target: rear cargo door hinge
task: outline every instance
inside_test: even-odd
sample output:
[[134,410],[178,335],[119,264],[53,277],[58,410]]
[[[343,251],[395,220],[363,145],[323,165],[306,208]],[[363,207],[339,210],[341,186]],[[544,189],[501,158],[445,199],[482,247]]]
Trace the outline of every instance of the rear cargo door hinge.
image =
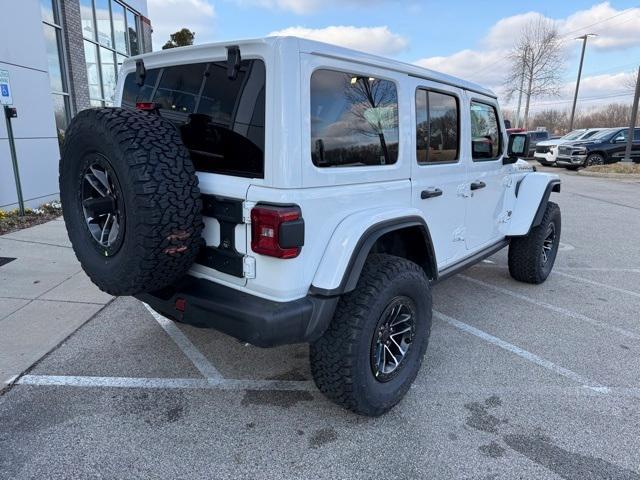
[[244,201],[242,205],[243,207],[243,222],[247,224],[251,224],[251,210],[256,206],[256,202],[248,201]]
[[243,256],[243,276],[246,278],[252,279],[256,277],[256,263],[255,258],[247,255]]

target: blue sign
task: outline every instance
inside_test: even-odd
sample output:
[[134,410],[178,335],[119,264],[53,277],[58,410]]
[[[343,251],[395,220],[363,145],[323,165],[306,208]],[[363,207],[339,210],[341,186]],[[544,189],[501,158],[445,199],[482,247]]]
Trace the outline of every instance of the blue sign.
[[7,84],[0,84],[0,94],[5,97],[9,97],[9,89]]

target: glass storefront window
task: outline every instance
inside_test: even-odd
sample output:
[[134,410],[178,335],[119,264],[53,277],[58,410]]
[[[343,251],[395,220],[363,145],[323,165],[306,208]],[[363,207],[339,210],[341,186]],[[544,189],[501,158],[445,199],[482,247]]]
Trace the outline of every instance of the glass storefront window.
[[138,38],[138,31],[137,16],[131,11],[127,9],[127,23],[128,37],[129,53],[131,56],[138,55],[140,52]]
[[54,105],[54,112],[56,125],[59,136],[64,133],[68,124],[69,120],[68,115],[68,97],[65,95],[56,94],[52,94]]
[[125,8],[119,3],[112,1],[111,3],[111,7],[113,22],[115,49],[120,52],[125,53],[127,52],[127,42],[125,26]]
[[84,38],[95,39],[95,31],[93,15],[93,9],[92,0],[80,0],[80,7],[81,19],[82,31]]
[[112,105],[119,67],[128,56],[138,54],[140,49],[138,35],[139,20],[137,14],[118,1],[114,0],[80,0],[82,16],[85,54],[86,59],[90,99],[92,106],[101,105]]
[[51,23],[57,24],[57,17],[55,9],[52,0],[40,0],[42,20],[46,22]]
[[84,44],[86,67],[87,65],[87,74],[90,98],[93,99],[102,99],[100,75],[98,65],[97,48],[92,42],[85,41]]
[[58,29],[52,26],[43,23],[44,36],[45,40],[49,74],[51,87],[51,90],[57,92],[63,92],[65,91],[60,60],[59,49],[59,38],[60,34]]
[[114,60],[114,53],[104,47],[100,47],[100,56],[102,80],[103,92],[105,101],[112,102],[115,93],[116,81],[116,66]]
[[95,0],[95,5],[96,21],[98,37],[98,43],[99,43],[108,47],[113,47],[111,24],[111,17],[109,4],[109,0]]

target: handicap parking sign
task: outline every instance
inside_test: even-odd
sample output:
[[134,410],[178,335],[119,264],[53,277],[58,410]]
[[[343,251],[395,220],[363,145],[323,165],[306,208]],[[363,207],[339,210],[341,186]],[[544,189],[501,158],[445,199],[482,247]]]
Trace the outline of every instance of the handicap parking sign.
[[10,83],[9,76],[9,71],[0,69],[0,105],[12,105],[13,101],[12,99]]

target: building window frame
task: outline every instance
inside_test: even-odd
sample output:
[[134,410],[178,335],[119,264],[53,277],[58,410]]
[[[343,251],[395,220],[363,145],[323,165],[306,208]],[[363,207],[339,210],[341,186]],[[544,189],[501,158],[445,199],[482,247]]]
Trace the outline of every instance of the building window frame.
[[[63,18],[61,6],[59,0],[51,0],[53,16],[53,22],[42,18],[43,26],[54,28],[56,46],[58,53],[58,58],[60,70],[62,90],[56,90],[50,87],[50,92],[52,96],[62,97],[65,119],[65,123],[63,131],[66,129],[73,115],[76,113],[71,100],[70,87],[70,72],[67,57],[66,43],[64,39],[65,26],[63,24]],[[56,132],[60,137],[60,126],[56,124]]]
[[[98,81],[100,92],[100,98],[94,98],[90,96],[91,105],[112,106],[115,98],[109,98],[105,95],[104,80],[102,71],[103,59],[103,49],[109,52],[112,57],[111,63],[113,63],[115,70],[115,80],[118,81],[119,65],[118,59],[122,56],[126,58],[131,56],[131,49],[129,39],[129,33],[128,29],[129,25],[128,13],[131,12],[134,16],[136,31],[138,35],[138,51],[142,51],[141,47],[140,36],[141,30],[140,13],[136,11],[124,3],[116,0],[108,0],[110,24],[111,40],[112,46],[107,45],[99,42],[99,36],[97,32],[96,0],[89,0],[91,7],[92,22],[94,27],[95,39],[85,36],[83,31],[83,41],[91,43],[96,49],[96,54]],[[125,52],[121,51],[116,48],[112,6],[113,2],[124,8],[124,23],[126,35],[126,39]]]

